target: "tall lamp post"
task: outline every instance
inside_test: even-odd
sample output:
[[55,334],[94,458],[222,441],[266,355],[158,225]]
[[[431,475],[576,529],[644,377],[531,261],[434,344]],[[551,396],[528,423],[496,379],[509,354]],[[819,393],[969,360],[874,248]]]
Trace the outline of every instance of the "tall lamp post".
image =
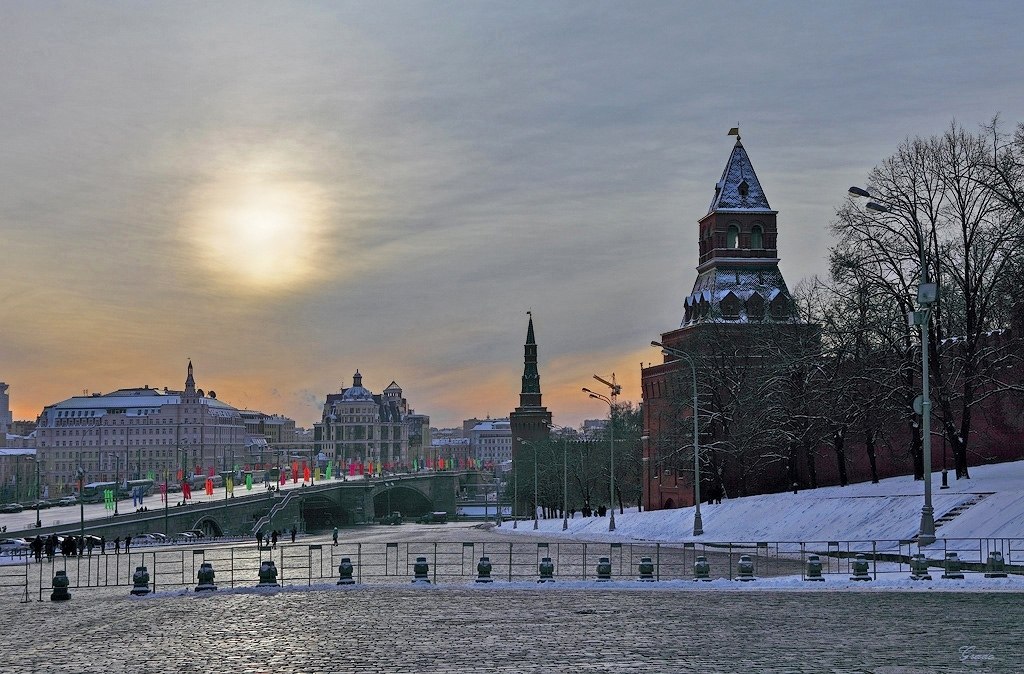
[[516,465],[513,456],[512,463],[512,468],[514,487],[514,493],[512,507],[513,529],[517,529],[518,518],[517,517],[518,491],[518,483]]
[[[919,545],[929,545],[935,542],[934,510],[932,505],[930,415],[929,372],[929,331],[931,307],[938,299],[938,284],[929,282],[924,246],[923,231],[915,216],[912,216],[917,236],[920,272],[917,299],[919,309],[910,313],[908,317],[909,324],[921,326],[922,378],[922,393],[919,400],[915,400],[915,410],[922,415],[922,442],[924,485],[924,496],[918,540]],[[880,213],[891,214],[890,208],[875,201],[868,201],[866,208]],[[849,187],[849,194],[855,197],[871,198],[871,194],[865,189],[858,187]]]
[[[119,479],[119,459],[116,453],[109,453],[107,457],[113,457],[115,464],[115,486],[113,491],[114,505],[114,516],[118,515],[118,500],[120,486]],[[126,471],[127,473],[127,466]]]
[[549,429],[553,430],[557,430],[562,433],[563,455],[563,516],[562,531],[568,530],[568,510],[567,487],[567,450],[568,438],[566,434],[566,427],[558,426],[551,424],[547,424]]
[[685,352],[665,346],[659,342],[652,340],[651,345],[662,349],[663,353],[682,359],[689,365],[692,375],[692,403],[694,462],[694,493],[695,507],[693,535],[699,536],[704,534],[700,507],[701,503],[700,488],[700,461],[699,438],[698,403],[698,392],[696,370],[695,364],[690,355]]
[[537,530],[539,525],[538,522],[538,515],[537,513],[539,501],[538,479],[537,460],[537,449],[534,442],[520,438],[516,439],[522,444],[527,444],[531,446],[533,452],[534,462],[534,496],[533,511],[534,515],[533,522],[533,529]]
[[78,498],[80,506],[80,535],[84,541],[84,501],[82,497],[84,475],[85,471],[80,465],[77,470],[78,484],[79,482]]
[[[609,429],[610,451],[610,510],[609,531],[615,531],[615,519],[614,515],[615,503],[614,440],[614,415],[613,415],[615,404],[613,399],[584,387],[582,391],[588,394],[590,398],[597,399],[602,401],[609,405]],[[618,391],[613,388],[612,393],[613,396],[617,395]]]
[[36,528],[41,528],[40,508],[41,496],[40,469],[41,460],[35,457],[34,459],[36,470],[36,485],[37,489],[36,508]]

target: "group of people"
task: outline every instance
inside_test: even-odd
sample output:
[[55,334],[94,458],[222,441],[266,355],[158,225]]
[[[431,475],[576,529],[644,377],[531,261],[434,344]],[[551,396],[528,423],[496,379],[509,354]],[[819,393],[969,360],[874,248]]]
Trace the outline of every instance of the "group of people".
[[[33,538],[29,543],[35,561],[41,562],[44,554],[51,563],[58,552],[65,557],[92,555],[96,546],[99,546],[99,554],[106,554],[106,540],[104,536],[97,537],[66,536],[62,539],[58,537],[56,533],[52,533],[48,536],[44,537],[40,535]],[[122,539],[118,537],[113,540],[115,548],[115,554],[119,554],[121,550]],[[123,540],[125,553],[130,552],[131,536],[126,536]]]
[[289,532],[280,532],[276,529],[268,533],[256,532],[257,549],[263,548],[276,549],[278,541],[285,533],[290,533],[291,542],[294,543],[297,535],[297,528],[293,526]]
[[[596,508],[591,508],[590,504],[585,504],[581,511],[581,515],[584,517],[605,517],[607,513],[607,508],[605,505],[601,505]],[[570,510],[570,519],[575,517],[576,510],[574,508]]]

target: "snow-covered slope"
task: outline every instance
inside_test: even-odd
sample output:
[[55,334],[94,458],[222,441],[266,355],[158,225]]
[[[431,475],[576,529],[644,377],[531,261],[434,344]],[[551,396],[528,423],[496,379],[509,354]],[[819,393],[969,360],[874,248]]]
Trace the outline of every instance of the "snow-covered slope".
[[[692,536],[694,508],[637,513],[634,508],[616,516],[616,532],[608,533],[608,518],[584,518],[577,512],[566,533],[561,530],[561,519],[540,520],[540,528],[544,534],[602,540],[697,541],[710,542],[805,541],[895,541],[912,538],[918,531],[923,500],[923,484],[908,477],[897,477],[872,484],[868,483],[781,494],[774,494],[724,500],[720,505],[702,505],[704,536]],[[971,468],[971,479],[956,481],[950,476],[950,489],[941,490],[939,473],[933,475],[933,501],[936,521],[956,507],[976,501],[956,517],[940,525],[936,533],[939,538],[1005,538],[1024,539],[1024,465],[1023,461]],[[520,532],[533,533],[532,524],[518,527]],[[502,530],[512,530],[506,523]]]

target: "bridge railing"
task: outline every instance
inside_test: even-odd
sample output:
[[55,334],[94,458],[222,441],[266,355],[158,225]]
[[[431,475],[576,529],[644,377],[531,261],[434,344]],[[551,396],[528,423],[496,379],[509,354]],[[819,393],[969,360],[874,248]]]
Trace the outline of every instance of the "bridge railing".
[[274,516],[284,510],[293,498],[301,492],[294,490],[284,491],[285,497],[279,501],[270,509],[269,513],[261,518],[253,525],[252,530],[253,533],[260,531],[271,523]]

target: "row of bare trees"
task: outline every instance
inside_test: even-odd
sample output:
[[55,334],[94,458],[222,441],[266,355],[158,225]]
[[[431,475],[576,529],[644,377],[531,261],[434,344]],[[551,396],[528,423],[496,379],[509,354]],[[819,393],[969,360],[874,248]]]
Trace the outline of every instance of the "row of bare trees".
[[[585,508],[611,507],[611,445],[608,427],[591,438],[582,440],[582,434],[566,430],[553,432],[550,439],[542,441],[524,441],[513,467],[512,481],[520,503],[517,514],[531,513],[536,490],[537,503],[548,517],[560,514],[566,499],[570,509],[581,511]],[[615,501],[620,509],[641,503],[642,422],[638,408],[627,402],[618,404],[613,408],[611,422],[614,426],[615,450]]]
[[[969,478],[969,456],[987,441],[978,434],[975,419],[997,407],[1021,410],[1022,388],[1021,342],[1009,340],[1003,331],[1015,321],[1018,332],[1024,323],[1024,125],[1006,135],[997,119],[974,133],[954,123],[941,135],[906,140],[867,176],[867,189],[884,210],[872,210],[850,197],[838,210],[831,229],[838,240],[830,252],[830,276],[803,281],[793,292],[795,322],[703,326],[692,347],[697,355],[704,488],[730,496],[793,486],[817,487],[817,461],[833,460],[840,484],[850,481],[851,452],[863,452],[873,482],[878,480],[880,452],[891,452],[898,461],[911,460],[918,478],[923,477],[922,423],[912,404],[921,391],[920,327],[909,324],[906,316],[915,309],[923,259],[929,279],[941,287],[928,324],[933,434],[948,441],[957,478]],[[681,448],[660,458],[665,467],[686,470],[693,456],[687,417],[690,404],[690,371],[684,366],[674,381],[669,414],[679,423],[663,425],[672,436],[660,444]]]

